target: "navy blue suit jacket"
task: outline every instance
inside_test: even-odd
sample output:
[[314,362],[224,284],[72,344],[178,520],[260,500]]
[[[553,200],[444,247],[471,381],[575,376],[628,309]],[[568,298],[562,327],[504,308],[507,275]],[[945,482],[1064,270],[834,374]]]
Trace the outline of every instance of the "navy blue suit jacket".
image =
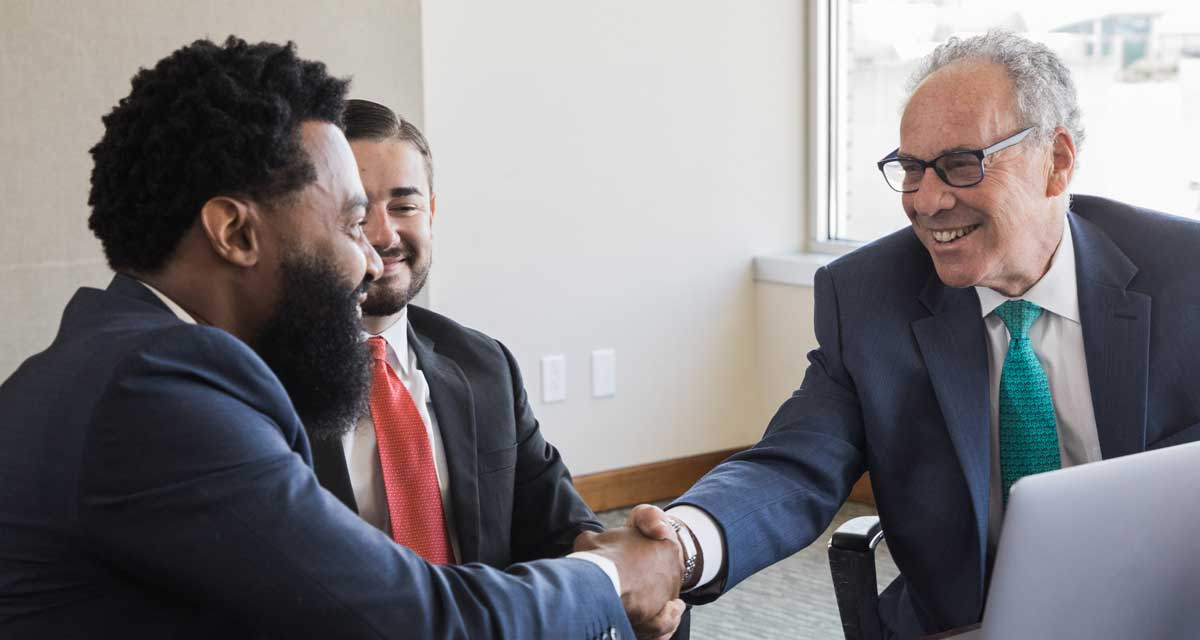
[[[677,501],[701,507],[717,520],[728,546],[722,582],[694,598],[706,602],[755,572],[807,546],[823,532],[861,474],[869,470],[883,528],[901,576],[883,594],[880,614],[891,633],[908,637],[974,623],[981,617],[986,585],[991,440],[986,331],[975,289],[950,289],[939,281],[929,256],[910,229],[902,230],[841,258],[818,271],[815,281],[815,325],[818,341],[801,387],[781,406],[759,444],[719,465]],[[1200,224],[1093,197],[1076,196],[1068,217],[1075,245],[1078,292],[1087,367],[1102,453],[1105,459],[1200,439]]]
[[29,359],[0,387],[0,638],[200,638],[259,636],[365,638],[594,638],[613,628],[633,637],[620,603],[605,572],[583,560],[537,561],[500,570],[482,565],[431,566],[368,524],[321,487],[311,469],[310,444],[281,384],[252,350],[224,330],[182,323],[149,291],[126,276],[117,276],[107,290],[81,289],[66,308],[58,336],[47,350]]

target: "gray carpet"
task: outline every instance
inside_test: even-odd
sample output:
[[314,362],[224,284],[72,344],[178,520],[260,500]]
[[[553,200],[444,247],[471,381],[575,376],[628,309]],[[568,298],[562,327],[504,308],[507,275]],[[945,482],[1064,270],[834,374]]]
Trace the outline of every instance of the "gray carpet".
[[[842,637],[836,602],[833,594],[826,550],[830,535],[837,526],[851,518],[875,513],[871,507],[848,502],[838,513],[829,529],[809,547],[747,579],[713,603],[693,609],[692,636],[693,640],[754,640],[807,638],[822,639],[837,639]],[[876,554],[879,588],[883,589],[898,573],[884,542]],[[599,514],[601,519],[608,526],[622,526],[629,510],[615,510]]]

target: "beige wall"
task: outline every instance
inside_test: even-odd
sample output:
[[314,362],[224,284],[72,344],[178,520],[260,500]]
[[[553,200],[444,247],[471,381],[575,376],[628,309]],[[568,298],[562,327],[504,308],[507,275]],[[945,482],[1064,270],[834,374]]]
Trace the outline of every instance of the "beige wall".
[[6,378],[22,360],[45,347],[53,337],[62,308],[78,285],[104,286],[111,275],[103,261],[100,245],[86,226],[91,159],[87,151],[102,135],[101,118],[129,89],[129,80],[139,67],[151,65],[180,46],[203,36],[219,40],[232,33],[250,40],[296,41],[302,56],[325,61],[335,75],[354,75],[353,91],[395,105],[421,122],[420,0],[311,0],[300,3],[283,0],[244,2],[233,0],[3,0],[0,4],[0,198],[3,234],[0,238],[0,364],[0,379]]
[[771,416],[800,384],[808,364],[807,353],[816,346],[813,322],[814,299],[812,287],[759,282],[755,285],[757,320],[756,326],[758,367],[760,376],[760,400],[763,412]]
[[[753,283],[751,262],[756,254],[800,248],[805,197],[805,4],[793,0],[605,2],[435,0],[208,2],[6,0],[0,4],[0,192],[5,226],[0,251],[0,379],[50,341],[63,306],[77,285],[101,286],[110,278],[97,242],[86,228],[90,148],[101,136],[100,118],[127,90],[133,72],[197,37],[296,40],[302,56],[325,60],[335,74],[355,76],[352,94],[386,103],[427,128],[436,157],[439,195],[432,307],[504,340],[518,356],[538,416],[577,474],[748,444],[758,439],[769,415],[799,382],[811,336],[811,289]],[[568,356],[568,400],[559,404],[540,404],[539,357],[552,352]],[[590,398],[590,350],[605,347],[617,350],[618,394],[609,400]]]
[[[760,356],[759,314],[763,312],[752,277],[752,258],[758,253],[799,248],[805,195],[805,4],[793,0],[610,2],[436,0],[423,5],[426,121],[439,176],[432,303],[436,309],[502,339],[517,355],[546,435],[559,446],[574,472],[585,473],[756,442],[767,419]],[[568,399],[556,405],[540,403],[539,358],[561,352],[568,358]],[[590,393],[590,350],[609,346],[617,352],[618,392],[615,398],[593,399]]]

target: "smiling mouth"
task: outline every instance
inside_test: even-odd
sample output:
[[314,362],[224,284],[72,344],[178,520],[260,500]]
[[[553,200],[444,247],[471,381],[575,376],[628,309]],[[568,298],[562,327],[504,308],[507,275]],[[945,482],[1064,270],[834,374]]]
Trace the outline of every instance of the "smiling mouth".
[[931,235],[937,244],[947,244],[952,243],[970,234],[977,229],[980,225],[976,224],[952,229],[938,230],[931,230]]
[[384,259],[383,264],[385,273],[389,274],[398,270],[400,266],[408,263],[408,259],[404,258],[396,258],[392,259]]

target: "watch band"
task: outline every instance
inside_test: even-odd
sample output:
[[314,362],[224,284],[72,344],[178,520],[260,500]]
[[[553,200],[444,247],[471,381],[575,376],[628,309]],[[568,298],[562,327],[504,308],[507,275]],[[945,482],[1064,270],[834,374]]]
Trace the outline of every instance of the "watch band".
[[685,591],[694,587],[699,577],[702,566],[702,555],[697,541],[689,528],[676,518],[668,516],[666,521],[674,530],[684,552],[684,565],[681,577],[681,591]]

